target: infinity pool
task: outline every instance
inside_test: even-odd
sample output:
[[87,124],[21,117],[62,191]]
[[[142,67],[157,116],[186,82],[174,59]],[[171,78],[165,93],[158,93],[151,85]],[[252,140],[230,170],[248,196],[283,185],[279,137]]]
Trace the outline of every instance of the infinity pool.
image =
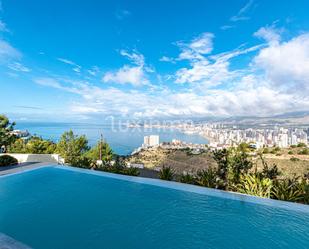
[[191,249],[195,248],[222,249],[246,248],[255,249],[270,248],[274,249],[281,248],[309,248],[309,206],[300,205],[262,199],[226,193],[199,187],[163,181],[122,176],[116,176],[111,174],[57,166],[58,167],[46,167],[18,174],[0,177],[0,232],[5,234],[35,249],[137,249],[141,248],[154,249],[164,248],[177,249]]

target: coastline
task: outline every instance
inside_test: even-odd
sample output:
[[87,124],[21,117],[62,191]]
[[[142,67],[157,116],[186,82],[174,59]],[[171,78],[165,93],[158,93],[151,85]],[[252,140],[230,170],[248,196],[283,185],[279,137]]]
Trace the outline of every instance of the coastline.
[[160,135],[160,142],[171,142],[174,138],[185,142],[195,144],[209,144],[208,139],[197,133],[191,134],[186,134],[181,130],[174,127],[167,127],[159,126],[133,128],[129,127],[124,128],[114,127],[112,125],[102,124],[65,123],[41,122],[17,122],[16,129],[27,130],[33,135],[41,136],[42,138],[51,140],[57,142],[63,133],[71,129],[78,135],[86,135],[90,145],[94,145],[100,138],[100,134],[103,134],[103,139],[110,144],[115,153],[122,155],[129,155],[143,144],[144,136],[151,135]]

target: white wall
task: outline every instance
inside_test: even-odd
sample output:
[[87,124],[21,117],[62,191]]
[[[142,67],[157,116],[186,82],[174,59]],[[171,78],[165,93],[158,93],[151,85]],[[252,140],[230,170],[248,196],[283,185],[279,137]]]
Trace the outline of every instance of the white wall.
[[[58,163],[62,163],[63,159],[57,154],[26,154],[10,153],[6,153],[6,154],[16,158],[17,159],[19,163],[28,162],[43,162]],[[1,155],[5,155],[5,154],[1,154]]]

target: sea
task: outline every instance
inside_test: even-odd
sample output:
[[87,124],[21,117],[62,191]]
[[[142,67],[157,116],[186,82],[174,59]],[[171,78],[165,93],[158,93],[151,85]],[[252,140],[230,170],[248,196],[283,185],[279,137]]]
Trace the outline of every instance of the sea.
[[125,125],[116,127],[109,124],[79,123],[32,122],[23,122],[19,121],[16,125],[14,129],[27,130],[33,135],[36,135],[53,141],[58,142],[62,134],[66,131],[72,130],[77,135],[85,135],[87,138],[90,146],[92,146],[98,142],[102,133],[103,139],[110,145],[114,152],[120,155],[128,155],[143,144],[144,136],[151,135],[159,135],[160,142],[171,142],[174,138],[188,143],[203,144],[207,144],[209,140],[197,134],[186,134],[177,129],[159,128],[150,128],[138,127],[130,128]]

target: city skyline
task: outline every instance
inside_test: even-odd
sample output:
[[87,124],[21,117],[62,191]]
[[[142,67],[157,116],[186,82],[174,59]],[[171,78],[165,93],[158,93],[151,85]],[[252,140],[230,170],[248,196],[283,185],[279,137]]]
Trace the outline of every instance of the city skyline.
[[309,111],[309,23],[306,11],[309,7],[308,1],[287,2],[275,2],[251,0],[225,1],[218,3],[211,1],[180,1],[176,3],[153,0],[143,4],[138,1],[123,1],[109,2],[93,1],[89,2],[81,1],[68,2],[52,1],[12,1],[2,0],[0,6],[0,76],[1,94],[0,103],[4,114],[17,121],[26,120],[80,121],[91,120],[100,120],[110,115],[120,118],[141,119],[157,118],[162,119],[252,116],[270,116],[293,112]]

